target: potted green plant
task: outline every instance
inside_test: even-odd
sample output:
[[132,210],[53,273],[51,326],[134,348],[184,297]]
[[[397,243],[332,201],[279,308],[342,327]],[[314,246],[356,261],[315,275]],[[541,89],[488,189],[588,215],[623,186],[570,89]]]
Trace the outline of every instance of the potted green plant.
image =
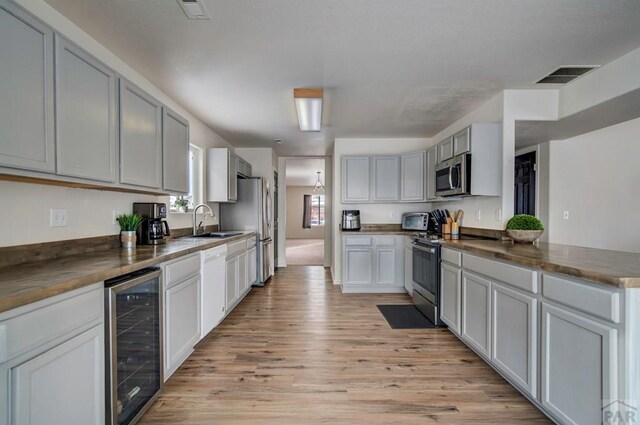
[[178,210],[178,211],[182,213],[186,213],[188,208],[189,202],[187,199],[183,199],[185,198],[181,196],[179,197],[178,197],[174,203],[174,205]]
[[506,228],[507,235],[518,243],[532,243],[538,239],[543,234],[544,228],[543,224],[539,219],[534,216],[525,214],[514,215],[507,223]]
[[116,221],[119,225],[121,230],[120,235],[120,239],[122,247],[128,249],[135,248],[137,239],[136,234],[137,229],[144,219],[144,218],[134,212],[133,214],[121,214],[116,217]]

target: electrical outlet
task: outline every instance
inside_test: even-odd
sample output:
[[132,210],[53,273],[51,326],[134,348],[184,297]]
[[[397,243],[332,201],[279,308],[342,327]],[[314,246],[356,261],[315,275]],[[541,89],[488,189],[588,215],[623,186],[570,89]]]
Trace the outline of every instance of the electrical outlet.
[[502,210],[500,209],[496,209],[495,212],[495,219],[497,222],[501,222],[502,220]]
[[66,227],[67,225],[67,210],[65,209],[53,209],[52,207],[51,212],[51,227]]
[[481,210],[476,210],[475,213],[475,220],[479,222],[480,220],[481,222]]
[[112,213],[112,224],[114,225],[118,225],[117,220],[116,222],[116,217],[122,214],[122,212],[118,210],[113,210]]
[[563,214],[563,219],[565,220],[569,220],[569,211],[564,211]]

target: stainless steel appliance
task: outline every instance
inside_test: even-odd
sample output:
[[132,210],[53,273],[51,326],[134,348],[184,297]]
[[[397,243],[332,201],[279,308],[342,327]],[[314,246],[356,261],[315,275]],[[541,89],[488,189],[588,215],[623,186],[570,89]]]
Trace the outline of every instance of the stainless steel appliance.
[[157,398],[162,384],[162,301],[161,272],[159,268],[148,268],[105,281],[105,311],[107,316],[105,333],[106,369],[106,423],[112,425],[135,424]]
[[273,227],[272,216],[272,196],[268,179],[262,178],[238,179],[238,188],[237,203],[220,203],[220,231],[227,231],[239,230],[248,231],[256,231],[258,240],[258,247],[257,264],[258,276],[257,283],[253,286],[263,286],[273,274],[274,270],[273,261],[273,248],[272,231]]
[[436,166],[436,196],[456,196],[469,195],[471,192],[471,154],[466,153],[455,157],[445,161]]
[[361,229],[360,212],[359,210],[342,210],[342,225],[341,229],[344,231],[358,231]]
[[137,230],[137,243],[140,245],[152,245],[165,244],[167,236],[170,236],[170,230],[168,224],[165,220],[167,216],[167,208],[165,203],[133,203],[133,212],[141,216],[145,219],[140,225]]
[[432,322],[436,325],[442,325],[439,314],[440,282],[440,246],[437,240],[433,240],[425,235],[414,238],[412,249],[412,266],[413,292],[413,301],[415,306]]
[[429,212],[414,212],[412,213],[404,213],[402,216],[402,230],[414,230],[420,232],[425,232],[433,230],[434,224],[432,220],[430,219],[431,215]]

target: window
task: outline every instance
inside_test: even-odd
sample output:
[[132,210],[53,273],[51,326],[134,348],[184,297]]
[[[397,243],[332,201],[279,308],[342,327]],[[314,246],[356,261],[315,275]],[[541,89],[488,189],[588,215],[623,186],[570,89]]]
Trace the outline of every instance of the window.
[[312,195],[311,202],[311,226],[325,226],[325,195]]
[[[189,208],[191,209],[202,202],[203,172],[203,156],[202,149],[194,145],[190,145],[189,154],[189,193],[183,197],[189,202]],[[179,198],[176,196],[170,196],[170,212],[178,212],[178,209],[175,205],[175,201]]]

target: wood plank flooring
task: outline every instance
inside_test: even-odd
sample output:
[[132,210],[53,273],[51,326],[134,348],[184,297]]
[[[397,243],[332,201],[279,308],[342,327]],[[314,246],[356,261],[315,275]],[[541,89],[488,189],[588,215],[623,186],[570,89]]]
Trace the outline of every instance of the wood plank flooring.
[[254,288],[241,304],[196,348],[195,352],[168,381],[161,396],[142,419],[141,424],[297,424],[364,424],[371,425],[412,424],[545,424],[552,423],[527,400],[446,329],[408,330],[392,330],[377,309],[376,304],[405,303],[411,301],[407,295],[383,295],[343,294],[331,283],[329,273],[322,268],[297,266],[279,270],[265,288]]

